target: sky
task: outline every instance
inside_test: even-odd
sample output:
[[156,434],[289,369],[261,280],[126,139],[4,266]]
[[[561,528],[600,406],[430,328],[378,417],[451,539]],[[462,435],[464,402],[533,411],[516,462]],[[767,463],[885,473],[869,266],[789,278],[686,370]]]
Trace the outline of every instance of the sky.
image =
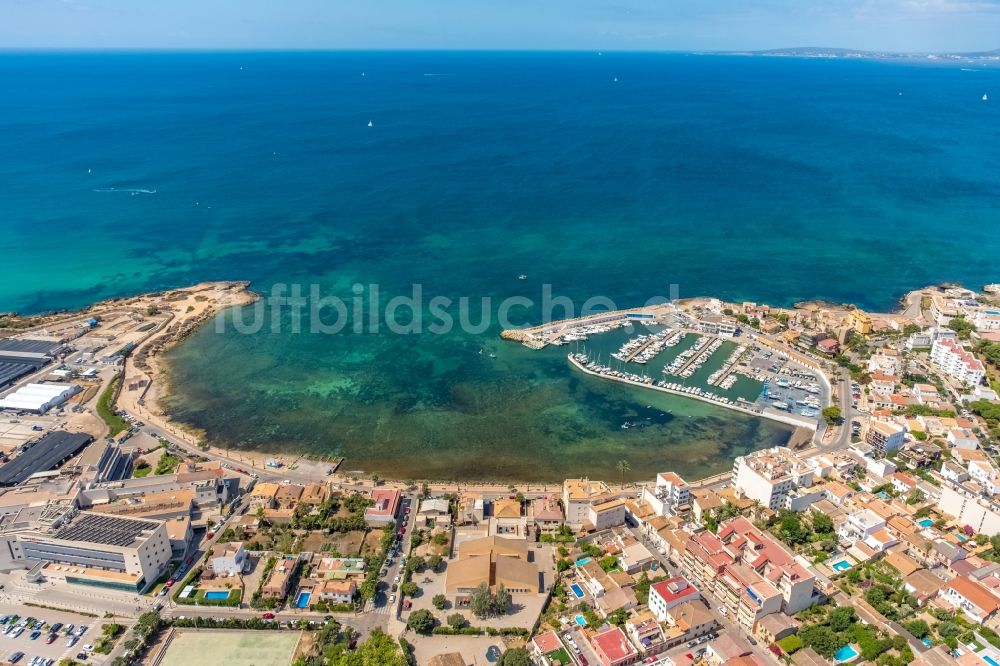
[[1000,48],[1000,0],[157,0],[0,0],[0,48],[313,49],[503,49],[526,50],[746,50],[804,46],[823,46],[892,51],[976,51]]

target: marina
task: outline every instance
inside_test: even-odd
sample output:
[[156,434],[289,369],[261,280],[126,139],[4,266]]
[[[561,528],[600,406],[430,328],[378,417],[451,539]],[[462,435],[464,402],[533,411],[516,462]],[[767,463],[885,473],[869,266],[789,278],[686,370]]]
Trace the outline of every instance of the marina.
[[[817,429],[822,407],[829,403],[829,388],[818,369],[810,366],[812,361],[776,348],[768,339],[751,335],[722,335],[706,332],[699,322],[669,304],[636,310],[625,310],[514,331],[504,331],[501,337],[537,349],[547,346],[574,345],[568,356],[572,366],[590,375],[683,396],[787,424]],[[633,424],[627,421],[621,427],[628,430]]]
[[[654,382],[650,377],[614,369],[592,360],[584,353],[569,353],[567,358],[572,366],[589,375],[623,383],[642,386],[655,390],[685,397],[721,406],[751,415],[757,416],[790,425],[816,429],[816,421],[773,409],[761,409],[749,402],[742,399],[732,400],[724,396],[696,387],[674,382]],[[627,421],[621,428],[628,429],[634,425]]]

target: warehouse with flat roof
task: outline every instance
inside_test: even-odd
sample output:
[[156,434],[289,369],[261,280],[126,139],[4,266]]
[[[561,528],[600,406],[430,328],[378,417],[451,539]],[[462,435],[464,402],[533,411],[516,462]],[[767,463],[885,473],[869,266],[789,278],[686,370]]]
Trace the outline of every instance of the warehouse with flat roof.
[[71,433],[63,431],[53,431],[44,436],[12,460],[0,467],[0,486],[13,486],[22,483],[34,474],[47,471],[55,468],[75,455],[93,441],[93,437],[85,433]]

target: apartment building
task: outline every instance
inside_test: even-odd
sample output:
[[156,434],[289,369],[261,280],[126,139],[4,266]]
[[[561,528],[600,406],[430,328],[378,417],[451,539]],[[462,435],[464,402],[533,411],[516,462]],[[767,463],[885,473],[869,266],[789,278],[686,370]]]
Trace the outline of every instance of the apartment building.
[[677,577],[664,581],[660,581],[652,584],[649,591],[648,604],[650,610],[659,622],[666,621],[669,610],[684,602],[701,599],[701,595],[698,589],[683,577]]
[[965,350],[956,339],[948,338],[943,338],[934,341],[931,350],[931,362],[946,375],[962,383],[974,386],[980,384],[985,375],[985,367],[973,354]]
[[764,534],[744,517],[737,517],[721,525],[719,529],[719,538],[729,548],[739,553],[740,562],[760,574],[777,588],[782,598],[782,610],[787,614],[793,614],[811,605],[814,601],[813,597],[815,578],[785,547]]
[[590,509],[593,504],[603,502],[613,498],[613,494],[608,486],[600,481],[592,481],[588,479],[566,479],[563,485],[562,499],[565,512],[565,521],[569,526],[578,529],[588,522],[590,515]]
[[773,447],[744,456],[737,457],[734,462],[733,473],[733,485],[738,495],[759,502],[761,506],[776,510],[786,507],[790,497],[796,489],[810,487],[813,482],[813,469],[796,454],[786,447]]
[[673,472],[666,472],[657,474],[655,486],[651,488],[647,486],[643,486],[642,500],[654,509],[656,515],[676,515],[690,510],[692,499],[690,487],[680,476]]
[[959,484],[953,483],[943,483],[941,489],[941,496],[938,500],[937,505],[938,509],[944,513],[955,518],[959,524],[971,526],[976,533],[983,533],[989,536],[1000,534],[1000,505],[991,498],[981,496],[978,492]]
[[865,440],[879,456],[897,450],[905,441],[906,429],[896,423],[877,420],[871,420],[868,424]]

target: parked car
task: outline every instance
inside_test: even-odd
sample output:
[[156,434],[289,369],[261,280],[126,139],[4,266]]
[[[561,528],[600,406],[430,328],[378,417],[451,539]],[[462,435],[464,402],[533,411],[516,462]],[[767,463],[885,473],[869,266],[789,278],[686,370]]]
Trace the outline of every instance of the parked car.
[[46,643],[49,644],[53,643],[58,637],[58,635],[54,633],[50,633],[46,640]]
[[270,620],[275,618],[275,614],[270,612],[267,612],[262,615],[262,619]]
[[24,655],[24,653],[20,651],[16,651],[9,656],[8,661],[13,664],[16,663],[22,659]]

